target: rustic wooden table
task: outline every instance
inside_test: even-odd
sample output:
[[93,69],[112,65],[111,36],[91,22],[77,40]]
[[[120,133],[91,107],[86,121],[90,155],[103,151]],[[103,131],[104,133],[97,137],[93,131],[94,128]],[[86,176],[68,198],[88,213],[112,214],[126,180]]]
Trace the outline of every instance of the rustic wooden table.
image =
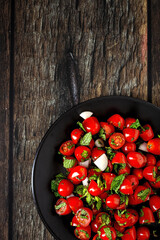
[[0,0],[0,7],[0,123],[0,224],[0,239],[31,240],[53,239],[42,223],[33,203],[31,188],[31,173],[34,156],[37,148],[42,137],[48,128],[63,112],[71,107],[72,103],[69,88],[63,74],[65,58],[67,50],[72,51],[78,64],[80,79],[79,89],[81,102],[94,97],[110,95],[124,95],[147,100],[160,107],[160,27],[160,0],[142,0],[138,1],[134,0],[57,0],[22,0],[12,1]]

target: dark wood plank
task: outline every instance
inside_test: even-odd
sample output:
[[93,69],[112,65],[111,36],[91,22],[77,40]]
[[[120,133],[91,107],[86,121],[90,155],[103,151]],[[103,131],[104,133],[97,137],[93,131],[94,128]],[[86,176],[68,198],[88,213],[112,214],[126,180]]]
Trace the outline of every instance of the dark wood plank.
[[17,0],[15,4],[16,13],[15,26],[15,77],[14,126],[14,177],[13,175],[14,186],[13,219],[15,219],[14,228],[13,239],[52,239],[39,218],[32,201],[30,186],[31,170],[34,156],[39,142],[51,123],[55,121],[59,115],[72,105],[68,86],[63,74],[64,68],[64,57],[68,49],[72,50],[78,64],[81,78],[80,83],[80,101],[103,95],[118,94],[129,95],[147,100],[147,47],[146,43],[147,35],[147,11],[146,0],[143,0],[139,2],[126,0],[118,1],[96,1],[88,0],[77,1],[61,0],[55,1],[43,0],[45,1],[31,0],[25,1]]
[[9,85],[10,79],[10,38],[9,34],[10,24],[10,5],[8,1],[2,0],[0,6],[0,239],[4,240],[8,239],[8,216],[9,218],[8,211],[8,169],[9,149],[9,89],[10,83]]
[[151,43],[151,72],[152,90],[152,101],[155,105],[160,106],[160,53],[160,29],[159,25],[160,21],[160,11],[159,13],[160,5],[160,1],[156,0],[152,0],[154,1],[151,1]]

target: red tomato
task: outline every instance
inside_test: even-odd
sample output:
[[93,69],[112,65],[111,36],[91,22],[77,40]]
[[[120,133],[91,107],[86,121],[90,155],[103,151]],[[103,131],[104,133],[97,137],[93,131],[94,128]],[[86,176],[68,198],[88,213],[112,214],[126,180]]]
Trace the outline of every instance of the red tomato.
[[130,181],[131,185],[133,190],[135,190],[135,189],[139,184],[139,180],[137,176],[135,175],[130,175],[126,176],[126,179]]
[[143,169],[139,168],[135,169],[137,168],[133,169],[133,173],[132,171],[133,175],[136,175],[137,176],[139,180],[143,179]]
[[116,209],[120,204],[120,196],[117,194],[114,194],[110,195],[109,198],[108,196],[106,200],[106,204],[109,208]]
[[64,156],[63,159],[63,167],[67,169],[68,173],[69,172],[76,166],[77,166],[78,162],[77,159],[76,159],[72,156]]
[[160,169],[160,160],[158,161],[157,161],[156,165],[159,171]]
[[136,141],[138,139],[139,135],[139,130],[131,128],[126,128],[123,130],[123,134],[124,136],[126,141],[130,143],[132,143]]
[[124,194],[131,195],[133,194],[133,191],[132,186],[129,180],[128,179],[124,179],[124,180],[120,187],[120,192]]
[[148,182],[144,182],[143,186],[144,186],[148,188],[150,188],[151,191],[150,194],[151,195],[155,194],[151,186]]
[[144,141],[148,141],[152,139],[154,136],[154,134],[152,128],[149,124],[147,124],[142,127],[146,130],[144,131],[142,131],[140,135],[140,136]]
[[115,129],[113,125],[105,122],[100,122],[100,126],[103,128],[105,135],[106,139],[110,137],[112,133],[116,132],[115,131]]
[[[100,239],[105,240],[111,240],[109,239],[115,240],[116,238],[116,232],[114,228],[106,225],[107,226],[103,226],[100,230]],[[110,236],[111,233],[111,238]]]
[[123,236],[120,238],[123,240],[129,240],[127,239],[132,240],[136,240],[136,230],[134,226],[130,228],[125,231]]
[[91,182],[89,184],[88,188],[88,192],[93,196],[97,196],[101,194],[101,193],[105,190],[100,188],[102,187],[99,187],[97,183],[95,182],[97,181],[91,180]]
[[91,153],[92,158],[94,161],[98,158],[103,154],[105,153],[105,151],[99,148],[96,147],[92,149],[92,155]]
[[80,226],[79,222],[77,220],[76,216],[74,215],[73,219],[72,217],[71,226],[77,227],[75,226]]
[[110,136],[109,140],[109,144],[111,148],[116,149],[116,150],[121,148],[125,143],[125,139],[123,134],[119,133],[114,133]]
[[75,236],[79,239],[84,240],[89,240],[91,237],[91,227],[89,226],[85,227],[81,226],[80,227],[76,227],[74,231]]
[[117,222],[120,226],[126,227],[130,226],[131,222],[130,214],[131,215],[127,210],[126,212],[121,214],[122,213],[118,212],[120,210],[116,211],[114,214],[114,217]]
[[122,233],[125,231],[125,227],[121,226],[119,226],[119,225],[115,220],[114,224],[114,228],[118,231]]
[[146,186],[139,185],[135,190],[134,194],[135,200],[139,200],[139,202],[142,202],[140,203],[147,201],[149,199],[150,193],[151,192],[150,188],[144,187]]
[[160,138],[153,138],[155,139],[151,139],[147,144],[147,150],[151,153],[156,155],[160,155]]
[[68,176],[68,179],[72,181],[74,185],[78,184],[84,180],[87,176],[87,169],[85,167],[81,166],[76,166],[76,167],[72,169]]
[[136,122],[136,119],[134,118],[126,118],[125,121],[125,127],[128,128],[135,122]]
[[112,164],[126,164],[127,162],[127,160],[125,156],[122,152],[117,152],[113,158],[112,160]]
[[160,180],[158,179],[156,179],[156,182],[150,182],[151,186],[157,189],[159,189],[160,187]]
[[118,175],[125,174],[130,174],[130,170],[131,171],[129,166],[125,165],[127,166],[121,167],[118,171]]
[[149,198],[149,203],[150,207],[153,212],[158,211],[160,208],[160,196],[154,195],[155,196],[151,196],[150,200]]
[[126,154],[130,153],[128,152],[132,152],[136,151],[136,145],[137,144],[133,143],[126,142],[122,147],[122,151]]
[[146,227],[145,226],[143,227],[144,226],[140,227],[137,229],[137,240],[149,240],[150,238],[150,230]]
[[91,150],[89,148],[85,146],[78,146],[75,150],[74,154],[75,154],[76,159],[80,162],[82,162],[90,158],[91,154]]
[[93,215],[93,213],[91,209],[89,208],[83,207],[81,208],[76,212],[76,216],[77,220],[81,226],[85,227],[89,226],[90,223],[92,219]]
[[138,152],[129,152],[127,155],[127,160],[130,165],[135,168],[140,168],[145,166],[146,162],[146,157],[142,154]]
[[139,216],[137,211],[133,209],[127,209],[127,212],[131,213],[130,214],[129,219],[130,217],[130,225],[128,226],[133,226],[134,225],[138,222]]
[[83,126],[86,131],[87,132],[91,132],[92,136],[93,135],[97,134],[100,130],[100,124],[97,118],[95,117],[90,117],[86,119],[83,121]]
[[59,215],[66,215],[71,213],[71,210],[67,201],[68,200],[66,200],[63,198],[59,198],[56,203],[55,208],[56,213]]
[[107,225],[111,224],[111,219],[109,214],[105,212],[103,212],[99,213],[96,217],[95,220],[97,223],[97,224],[101,225],[105,223],[106,225],[109,224]]
[[156,165],[156,160],[155,156],[149,153],[146,154],[147,159],[147,163],[146,166],[151,166],[154,165],[152,166]]
[[93,169],[95,168],[92,169],[92,168],[88,170],[88,178],[89,178],[94,175],[98,176],[102,174],[102,170],[101,172],[98,168]]
[[110,190],[111,184],[113,180],[116,176],[115,174],[111,173],[102,173],[102,177],[104,178],[106,186],[105,191],[106,191]]
[[109,168],[108,172],[112,172],[113,168],[112,162],[109,160],[108,159],[108,164],[107,168]]
[[[95,205],[92,205],[91,209],[92,208],[93,215],[95,216],[101,212],[101,207],[98,211]],[[103,193],[102,192],[102,194],[103,194]],[[100,198],[100,195],[99,196]]]
[[142,224],[148,224],[156,222],[155,221],[154,215],[153,214],[150,208],[146,207],[142,207],[141,211],[140,209],[139,223]]
[[65,179],[61,180],[58,186],[58,192],[61,196],[65,197],[70,195],[73,191],[74,190],[74,186],[69,180]]
[[141,199],[135,199],[135,196],[133,195],[129,195],[129,205],[133,205],[134,206],[142,203]]
[[74,153],[75,147],[74,143],[70,140],[67,141],[63,143],[61,144],[63,145],[61,145],[59,150],[61,154],[66,156],[70,156]]
[[107,197],[108,197],[108,193],[106,191],[102,193],[98,196],[101,198],[102,202],[105,202]]
[[101,224],[98,224],[94,219],[91,223],[91,228],[94,233],[98,233],[97,232]]
[[93,238],[93,240],[99,240],[99,235],[97,233]]
[[158,168],[155,166],[147,166],[149,167],[145,167],[143,171],[143,175],[148,181],[155,182],[156,181],[157,171],[158,173]]
[[73,143],[76,144],[77,144],[84,133],[83,130],[79,129],[74,129],[71,133],[71,138]]
[[125,122],[125,121],[119,114],[115,114],[111,116],[107,121],[108,122],[116,127],[118,127],[121,131],[123,129]]
[[89,146],[90,149],[92,150],[95,144],[95,143],[93,139],[91,139]]
[[79,208],[83,207],[83,202],[79,197],[73,196],[71,198],[70,196],[67,200],[70,207],[73,212],[76,213]]

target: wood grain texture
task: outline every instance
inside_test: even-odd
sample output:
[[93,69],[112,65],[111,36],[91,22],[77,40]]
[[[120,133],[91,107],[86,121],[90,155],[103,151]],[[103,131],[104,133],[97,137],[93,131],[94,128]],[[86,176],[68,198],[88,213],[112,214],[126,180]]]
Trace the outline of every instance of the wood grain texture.
[[8,176],[9,142],[9,89],[10,83],[9,85],[10,79],[10,37],[9,33],[10,27],[10,6],[9,2],[4,0],[0,4],[0,239],[8,239]]
[[159,25],[160,21],[160,11],[159,13],[160,5],[160,1],[156,0],[152,0],[154,1],[151,1],[151,72],[152,90],[152,101],[155,105],[160,106],[160,29]]
[[110,0],[102,1],[83,0],[79,1],[63,0],[52,1],[48,0],[41,1],[35,0],[16,0],[15,5],[15,67],[14,86],[15,90],[14,109],[14,166],[13,187],[14,193],[13,212],[14,226],[13,239],[30,239],[37,240],[45,239],[50,240],[52,238],[42,223],[33,204],[30,184],[32,164],[36,150],[41,139],[48,128],[59,116],[63,112],[72,106],[71,98],[64,71],[65,67],[65,56],[67,51],[71,50],[77,61],[79,67],[80,79],[80,100],[82,101],[95,97],[114,94],[121,95],[127,95],[147,99],[147,11],[146,0],[138,2],[136,0],[130,1],[129,0],[115,1]]

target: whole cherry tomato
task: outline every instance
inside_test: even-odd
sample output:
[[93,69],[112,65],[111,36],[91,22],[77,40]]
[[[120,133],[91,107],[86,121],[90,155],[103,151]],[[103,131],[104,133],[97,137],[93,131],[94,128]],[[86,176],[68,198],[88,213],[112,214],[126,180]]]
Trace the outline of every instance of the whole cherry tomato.
[[151,139],[147,144],[147,150],[151,153],[156,155],[160,155],[160,138],[153,138],[155,139]]
[[71,138],[73,143],[76,144],[77,144],[84,133],[83,130],[79,129],[74,129],[71,133]]
[[111,240],[109,239],[115,240],[116,238],[116,232],[114,228],[106,225],[107,226],[102,226],[104,227],[100,228],[100,239],[105,240]]
[[115,114],[111,116],[107,121],[108,122],[114,126],[119,128],[121,131],[123,129],[125,122],[125,121],[119,114]]
[[143,126],[143,129],[145,129],[145,131],[143,131],[140,133],[140,137],[145,141],[147,141],[151,140],[154,136],[154,134],[152,128],[149,124],[147,124]]
[[136,122],[136,119],[134,118],[126,118],[125,121],[125,127],[128,128],[135,122]]
[[99,148],[96,147],[92,149],[92,155],[91,153],[92,158],[94,161],[98,158],[103,154],[105,153],[105,151]]
[[155,166],[147,166],[149,167],[145,167],[143,171],[143,175],[148,181],[155,182],[156,181],[157,171],[158,173],[158,168]]
[[130,153],[128,152],[132,152],[136,151],[136,145],[137,144],[133,143],[126,142],[122,147],[122,151],[126,154]]
[[94,221],[92,221],[91,225],[92,231],[96,233],[99,229],[101,225],[107,225],[111,224],[111,219],[109,214],[105,212],[100,212],[96,217]]
[[149,198],[151,192],[150,188],[144,187],[146,186],[139,185],[135,190],[134,194],[135,200],[139,200],[139,202],[142,202],[140,203],[147,201]]
[[142,224],[148,224],[156,222],[155,221],[155,219],[153,213],[150,208],[146,207],[142,207],[141,211],[140,209],[139,223]]
[[127,177],[126,175],[126,180],[127,178],[130,182],[133,190],[135,190],[135,189],[139,184],[139,180],[137,176],[135,175],[128,175]]
[[109,144],[111,148],[116,149],[116,150],[121,148],[125,143],[125,139],[123,134],[119,133],[114,133],[110,136],[109,140]]
[[117,194],[111,194],[113,195],[108,196],[106,200],[106,204],[109,208],[116,209],[120,204],[120,196]]
[[159,189],[160,187],[160,180],[158,176],[155,182],[150,182],[151,186],[157,189]]
[[97,196],[101,194],[104,190],[103,188],[99,187],[96,181],[92,180],[91,181],[89,184],[88,188],[88,192],[93,196]]
[[156,160],[155,156],[149,153],[146,154],[147,159],[147,163],[146,166],[152,166],[156,165]]
[[81,226],[80,227],[76,227],[74,231],[75,236],[79,239],[84,240],[89,240],[91,237],[91,227],[89,226],[85,227]]
[[159,210],[160,208],[160,196],[154,195],[155,196],[151,196],[151,198],[149,200],[149,204],[152,211],[155,212]]
[[83,126],[86,131],[87,132],[91,132],[92,136],[93,135],[97,134],[100,130],[100,124],[97,118],[95,117],[90,117],[86,119],[83,121]]
[[76,185],[77,184],[78,184],[84,180],[87,176],[87,169],[85,167],[81,166],[76,166],[76,167],[72,169],[68,176],[68,179],[71,180],[72,183]]
[[131,184],[129,180],[125,178],[122,184],[121,183],[120,189],[119,189],[121,193],[129,195],[132,195],[133,193],[132,185]]
[[128,226],[134,226],[138,221],[139,217],[138,212],[134,209],[127,209],[127,212],[131,213],[130,214],[129,219],[130,217],[130,225]]
[[85,227],[89,226],[89,225],[91,222],[93,215],[93,213],[91,209],[89,208],[83,207],[79,209],[78,208],[78,212],[77,210],[75,217],[76,215],[77,220],[81,226]]
[[72,142],[74,141],[69,140],[63,143],[61,144],[63,145],[61,145],[59,150],[61,154],[66,156],[70,156],[74,153],[75,147],[74,143]]
[[75,154],[76,159],[80,162],[82,162],[90,158],[91,154],[91,150],[89,148],[85,146],[78,146],[75,150],[74,154]]
[[67,169],[68,173],[69,172],[76,166],[77,166],[78,162],[76,158],[75,160],[75,157],[71,156],[64,156],[63,159],[63,167]]
[[113,158],[112,160],[112,164],[126,164],[127,162],[127,160],[125,156],[122,152],[117,152]]
[[136,141],[137,141],[137,140],[139,136],[139,130],[131,128],[126,128],[123,130],[123,134],[124,136],[126,141],[130,143],[132,143]]
[[132,226],[132,227],[126,230],[125,229],[124,235],[120,238],[123,240],[129,240],[127,239],[132,240],[136,240],[136,231],[135,226]]
[[149,240],[150,238],[150,231],[147,227],[143,226],[141,228],[140,226],[137,230],[137,240]]
[[54,207],[55,207],[55,210],[58,215],[67,215],[71,213],[71,210],[67,201],[68,200],[66,200],[63,198],[59,198],[56,203]]
[[137,176],[139,180],[143,179],[143,169],[139,168],[134,168],[132,173],[134,173],[132,174]]
[[105,182],[106,187],[105,190],[106,191],[110,190],[111,184],[113,180],[116,176],[115,174],[111,173],[102,173],[102,176]]
[[146,162],[146,157],[142,154],[138,152],[129,152],[127,155],[127,160],[130,165],[135,168],[140,168],[145,166]]
[[105,140],[111,136],[111,134],[115,132],[115,129],[113,125],[106,122],[100,122],[100,125],[103,130],[104,130],[105,137],[104,141]]
[[98,224],[94,219],[91,223],[91,229],[94,233],[98,233],[97,232],[101,224]]
[[73,212],[76,213],[79,208],[83,207],[83,202],[79,197],[73,196],[71,198],[70,196],[67,200],[70,207]]
[[74,186],[69,180],[65,179],[64,179],[60,181],[58,187],[58,192],[61,196],[65,197],[70,195],[73,191],[74,190]]

